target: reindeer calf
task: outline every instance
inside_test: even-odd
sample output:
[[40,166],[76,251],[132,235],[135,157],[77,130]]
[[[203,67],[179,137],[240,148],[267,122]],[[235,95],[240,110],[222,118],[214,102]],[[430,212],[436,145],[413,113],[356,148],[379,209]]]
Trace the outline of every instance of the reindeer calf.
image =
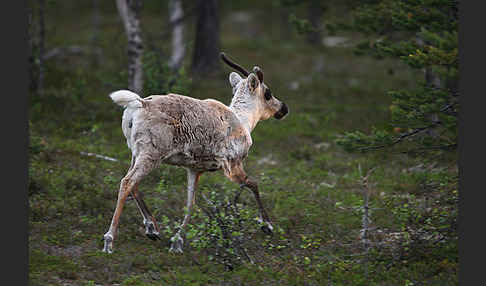
[[131,91],[120,90],[110,94],[111,99],[117,104],[125,107],[122,119],[122,130],[132,154],[130,167],[125,177],[121,180],[116,207],[109,229],[103,237],[104,243],[103,252],[113,252],[113,241],[116,236],[119,219],[125,202],[129,194],[133,196],[143,217],[143,222],[146,228],[146,235],[153,240],[160,239],[157,224],[137,190],[138,185],[144,176],[162,163],[184,167],[187,171],[187,212],[179,229],[175,236],[171,238],[171,252],[182,252],[183,241],[181,234],[189,220],[194,200],[196,187],[201,174],[206,171],[214,171],[222,169],[226,177],[242,186],[251,189],[258,204],[261,220],[265,223],[264,232],[272,232],[273,227],[260,199],[257,183],[249,179],[243,168],[243,161],[247,156],[249,149],[252,144],[251,132],[259,121],[274,117],[281,120],[288,112],[287,106],[272,95],[269,88],[263,83],[263,72],[256,66],[251,74],[239,65],[231,61],[222,53],[221,57],[230,66],[242,73],[243,77],[233,71],[228,77],[234,95],[229,107],[213,99],[200,100],[178,94],[154,95],[143,98]]

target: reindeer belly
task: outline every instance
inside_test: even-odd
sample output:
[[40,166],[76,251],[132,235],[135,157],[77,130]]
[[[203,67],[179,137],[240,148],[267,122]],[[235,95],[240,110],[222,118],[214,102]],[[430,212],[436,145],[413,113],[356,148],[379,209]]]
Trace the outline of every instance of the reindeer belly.
[[174,146],[177,146],[163,161],[168,164],[183,166],[193,169],[204,171],[213,171],[221,169],[226,165],[228,161],[239,160],[246,158],[250,144],[245,136],[232,136],[231,133],[227,135],[220,131],[214,129],[202,130],[196,126],[191,132],[185,133],[185,136],[179,137],[177,132],[174,132],[173,138]]
[[188,150],[184,151],[173,151],[161,161],[167,164],[187,167],[191,169],[203,171],[215,171],[221,169],[223,165],[224,158],[221,157],[214,154],[206,154],[198,152],[192,152],[195,150]]

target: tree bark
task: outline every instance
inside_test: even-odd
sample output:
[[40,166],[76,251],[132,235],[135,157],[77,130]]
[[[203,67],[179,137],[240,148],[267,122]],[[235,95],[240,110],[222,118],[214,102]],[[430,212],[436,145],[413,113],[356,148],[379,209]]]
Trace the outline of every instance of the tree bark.
[[172,28],[172,46],[171,57],[169,61],[169,67],[175,70],[179,69],[182,63],[182,61],[185,55],[184,33],[184,25],[182,21],[178,20],[182,19],[184,15],[181,0],[169,0],[170,25]]
[[289,18],[291,13],[290,8],[282,4],[278,10],[279,15],[280,36],[283,42],[284,41],[289,41],[292,37],[292,30],[291,26],[289,22]]
[[308,19],[313,29],[315,29],[307,34],[307,41],[311,44],[318,45],[321,43],[322,35],[322,24],[323,8],[321,4],[321,1],[317,0],[310,0],[308,4]]
[[139,16],[142,5],[142,0],[116,0],[117,7],[121,18],[123,22],[128,41],[127,49],[128,61],[128,89],[136,93],[141,93],[143,89],[143,68],[142,64],[143,48]]
[[218,0],[198,0],[198,14],[195,45],[192,64],[192,72],[196,74],[201,75],[216,71],[220,69],[220,61],[219,57],[220,49],[220,28],[219,17]]
[[[429,68],[425,68],[424,70],[425,78],[427,85],[432,86],[430,87],[440,88],[441,86],[441,82],[440,77]],[[424,40],[418,35],[416,37],[416,41],[419,46],[424,46],[425,44]]]
[[[431,68],[426,67],[424,70],[426,84],[430,87],[436,88],[440,88],[442,86],[440,77],[435,73],[433,72]],[[436,138],[440,135],[439,134],[434,128],[427,130],[426,133],[430,136]],[[439,114],[432,114],[428,117],[432,123],[436,122],[439,120],[438,115]],[[419,36],[417,36],[417,44],[420,46],[424,46],[425,44],[424,40]]]

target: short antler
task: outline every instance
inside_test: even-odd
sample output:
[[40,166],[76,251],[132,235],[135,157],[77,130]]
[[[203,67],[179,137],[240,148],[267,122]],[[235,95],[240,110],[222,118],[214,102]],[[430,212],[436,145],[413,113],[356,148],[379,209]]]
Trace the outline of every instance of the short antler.
[[227,58],[224,52],[221,52],[221,57],[224,62],[234,69],[240,72],[245,76],[248,76],[249,74],[249,72],[241,66],[239,65]]
[[259,68],[261,67],[256,66],[253,68],[253,72],[258,76],[259,81],[263,83],[263,73],[261,69]]

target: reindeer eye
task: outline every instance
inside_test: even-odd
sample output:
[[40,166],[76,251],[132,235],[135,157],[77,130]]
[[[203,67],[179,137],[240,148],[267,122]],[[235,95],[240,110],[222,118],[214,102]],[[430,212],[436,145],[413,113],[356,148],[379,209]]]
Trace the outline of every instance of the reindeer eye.
[[272,96],[271,93],[270,89],[266,89],[265,93],[264,94],[265,100],[267,100],[267,101],[271,99]]

